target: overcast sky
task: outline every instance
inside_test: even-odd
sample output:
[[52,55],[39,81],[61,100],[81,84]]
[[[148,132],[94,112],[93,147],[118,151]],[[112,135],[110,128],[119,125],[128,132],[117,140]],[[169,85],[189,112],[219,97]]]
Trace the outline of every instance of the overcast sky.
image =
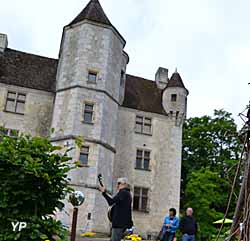
[[[100,0],[103,7],[112,24],[116,27],[126,40],[127,44],[125,48],[130,57],[127,73],[137,75],[154,80],[154,74],[159,66],[168,68],[171,75],[176,67],[190,93],[188,101],[188,116],[212,115],[214,109],[222,108],[232,113],[238,124],[241,124],[240,118],[236,116],[246,107],[250,98],[250,75],[250,0],[135,0]],[[50,57],[57,59],[63,26],[69,23],[87,4],[89,0],[2,0],[0,11],[0,32],[8,34],[10,48]]]

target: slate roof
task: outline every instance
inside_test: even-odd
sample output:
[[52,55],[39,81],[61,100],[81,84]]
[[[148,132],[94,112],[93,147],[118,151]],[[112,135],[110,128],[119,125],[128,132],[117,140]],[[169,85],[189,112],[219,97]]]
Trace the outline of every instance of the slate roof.
[[69,26],[75,24],[84,20],[87,19],[91,21],[92,21],[112,26],[112,25],[105,13],[101,5],[98,0],[91,0],[87,5],[78,15],[69,25]]
[[53,92],[55,91],[55,82],[56,78],[57,64],[58,60],[50,58],[43,57],[7,48],[4,53],[0,53],[0,82],[2,83],[24,87]]
[[[55,92],[56,76],[58,60],[35,55],[7,48],[4,53],[0,53],[0,83],[2,83],[40,90]],[[162,104],[162,94],[164,90],[157,88],[156,82],[136,76],[127,74],[126,76],[125,97],[122,106],[143,111],[161,114],[166,114]],[[176,72],[172,76],[169,81],[167,87],[178,87],[185,88],[182,80],[180,74]]]
[[155,82],[150,80],[149,80],[139,77],[127,74],[126,76],[125,97],[122,106],[139,110],[143,111],[156,113],[161,114],[166,114],[162,105],[162,93],[163,91],[158,88],[157,87]]
[[173,73],[167,85],[167,87],[179,87],[184,88],[186,89],[183,82],[181,77],[179,73],[177,71]]
[[82,21],[86,19],[87,20],[92,21],[98,23],[104,24],[112,27],[116,32],[122,39],[124,42],[125,43],[126,43],[125,39],[122,36],[117,29],[113,26],[108,18],[105,13],[99,1],[97,0],[90,0],[86,7],[77,15],[78,16],[65,27],[70,26],[71,26]]

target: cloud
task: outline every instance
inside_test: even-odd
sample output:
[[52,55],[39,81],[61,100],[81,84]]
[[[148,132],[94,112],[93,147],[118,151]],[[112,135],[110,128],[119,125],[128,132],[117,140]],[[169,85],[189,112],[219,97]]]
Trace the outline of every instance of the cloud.
[[[250,73],[250,34],[249,27],[250,17],[249,12],[250,4],[249,0],[201,0],[125,0],[102,0],[101,3],[107,15],[111,21],[127,41],[126,50],[130,56],[130,62],[128,68],[129,73],[152,79],[159,66],[169,68],[171,74],[177,66],[180,73],[190,93],[188,105],[189,116],[212,114],[214,108],[223,108],[233,113],[235,118],[248,102],[250,89],[248,85]],[[60,43],[63,26],[69,23],[83,8],[87,4],[88,0],[76,0],[72,1],[64,0],[45,0],[41,1],[27,0],[23,1],[15,0],[9,0],[1,4],[0,13],[0,32],[8,32],[10,47],[51,57],[57,57]]]

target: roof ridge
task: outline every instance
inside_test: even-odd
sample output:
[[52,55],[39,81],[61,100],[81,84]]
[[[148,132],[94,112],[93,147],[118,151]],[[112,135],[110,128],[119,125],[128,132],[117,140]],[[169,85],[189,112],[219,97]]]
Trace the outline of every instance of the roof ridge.
[[143,80],[149,81],[155,83],[155,81],[153,80],[148,79],[143,77],[137,76],[138,75],[128,74],[126,72],[126,75],[133,77],[142,79]]
[[8,50],[11,51],[23,54],[35,56],[40,58],[51,59],[49,60],[54,60],[58,61],[58,59],[44,56],[32,53],[27,52],[14,49],[10,48],[5,49],[8,51]]

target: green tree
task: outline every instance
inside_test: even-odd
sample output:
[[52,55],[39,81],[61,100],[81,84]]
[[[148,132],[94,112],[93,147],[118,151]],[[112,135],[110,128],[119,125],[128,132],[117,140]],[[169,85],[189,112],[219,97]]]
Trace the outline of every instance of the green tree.
[[[182,172],[182,187],[181,206],[183,213],[187,206],[194,206],[196,217],[200,225],[200,234],[204,241],[210,235],[216,232],[212,223],[225,212],[227,201],[234,175],[235,166],[238,161],[241,148],[240,142],[237,136],[237,127],[230,113],[223,110],[215,110],[213,117],[209,116],[190,118],[185,122],[183,132],[183,149]],[[232,217],[233,208],[236,200],[232,204],[232,212],[228,215]]]
[[[51,145],[49,138],[34,137],[23,135],[12,138],[4,135],[4,130],[0,135],[0,221],[1,227],[0,240],[11,241],[15,240],[26,241],[33,240],[37,241],[46,239],[53,240],[67,240],[67,235],[60,222],[52,219],[49,215],[53,214],[57,209],[61,210],[64,205],[62,201],[71,190],[67,178],[67,172],[71,169],[68,164],[71,158],[67,156],[68,149],[63,155],[59,153],[60,147]],[[28,227],[19,232],[13,232],[12,226],[11,222],[16,222],[18,221],[27,222]]]
[[188,180],[185,192],[189,199],[185,205],[190,206],[195,210],[195,215],[199,222],[199,236],[200,240],[210,240],[212,234],[216,233],[216,228],[213,224],[214,221],[223,218],[223,213],[215,209],[215,203],[218,204],[223,203],[223,197],[222,199],[220,188],[223,182],[222,180],[218,179],[218,173],[211,171],[209,167],[201,168],[200,170],[192,172]]

